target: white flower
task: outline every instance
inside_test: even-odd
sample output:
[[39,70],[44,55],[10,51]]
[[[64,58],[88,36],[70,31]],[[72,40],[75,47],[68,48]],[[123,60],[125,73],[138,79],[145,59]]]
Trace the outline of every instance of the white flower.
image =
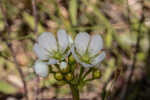
[[99,64],[100,64],[100,62],[104,59],[106,55],[104,51],[101,51],[103,47],[103,41],[100,35],[97,34],[90,37],[91,36],[87,34],[89,33],[84,32],[80,32],[76,37],[75,40],[75,44],[73,48],[71,50],[72,53],[77,62],[81,64],[82,66],[86,67],[90,67],[95,66]]
[[39,42],[34,45],[34,50],[36,54],[40,60],[47,60],[48,62],[48,64],[55,64],[59,62],[59,61],[64,59],[70,54],[69,45],[69,38],[66,32],[66,31],[61,29],[61,31],[60,29],[57,33],[57,38],[55,38],[55,37],[52,33],[48,32],[44,32],[41,36],[40,35],[37,41]]
[[44,77],[48,76],[48,67],[47,63],[37,60],[35,63],[34,68],[35,73],[42,77]]

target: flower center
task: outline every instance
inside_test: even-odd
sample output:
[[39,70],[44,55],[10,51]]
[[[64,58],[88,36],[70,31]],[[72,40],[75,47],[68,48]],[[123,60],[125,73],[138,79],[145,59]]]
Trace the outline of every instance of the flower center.
[[63,55],[59,52],[55,52],[54,54],[54,58],[60,60],[61,60],[62,56]]
[[90,58],[87,54],[83,56],[82,57],[81,59],[83,59],[81,60],[87,63],[90,63]]

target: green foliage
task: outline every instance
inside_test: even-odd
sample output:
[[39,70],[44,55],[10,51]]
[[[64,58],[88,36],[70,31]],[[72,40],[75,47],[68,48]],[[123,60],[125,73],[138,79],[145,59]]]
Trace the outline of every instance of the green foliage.
[[70,16],[72,23],[74,26],[77,25],[77,16],[78,4],[77,6],[78,2],[77,0],[70,0],[69,3],[69,10]]
[[15,90],[17,89],[5,81],[1,80],[0,81],[0,91],[4,93],[9,94],[16,93],[17,90]]
[[[34,24],[34,17],[30,15],[27,13],[23,13],[24,20],[26,21],[32,30],[34,30],[35,25]],[[41,26],[42,25],[38,23],[38,29],[39,33],[40,33],[44,32],[44,28]]]

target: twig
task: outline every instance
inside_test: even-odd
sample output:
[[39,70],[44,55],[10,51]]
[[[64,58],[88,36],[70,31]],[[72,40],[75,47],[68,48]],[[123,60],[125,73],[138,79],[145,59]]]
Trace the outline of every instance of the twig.
[[[18,71],[24,86],[24,93],[26,100],[29,100],[28,97],[27,85],[26,84],[23,72],[19,66],[18,62],[17,64],[16,56],[13,50],[12,45],[10,42],[6,41],[6,43],[8,47],[10,50],[11,54],[13,58],[13,60],[16,66],[16,68]],[[11,32],[8,22],[6,14],[4,10],[1,2],[0,1],[0,6],[1,12],[4,18],[5,26],[7,30],[8,34],[8,40],[10,40],[10,37],[9,36]]]
[[35,80],[36,84],[35,88],[34,89],[34,100],[39,100],[39,97],[38,99],[39,96],[38,97],[39,92],[39,87],[38,89],[39,85],[40,79],[38,75]]
[[89,70],[85,73],[81,79],[83,80],[92,70],[94,68],[89,68],[91,69],[87,69]]
[[[35,23],[34,28],[34,32],[36,39],[38,35],[38,24],[37,13],[36,4],[35,0],[32,0],[32,8],[34,19],[34,25]],[[38,97],[39,91],[39,87],[38,89],[39,85],[40,79],[38,75],[36,78],[36,85],[34,91],[34,98],[35,96],[34,100],[39,100]]]
[[142,29],[142,25],[145,20],[144,13],[144,8],[143,3],[144,5],[144,0],[141,0],[142,10],[143,11],[142,14],[141,18],[139,22],[140,23],[137,31],[138,33],[136,44],[136,49],[134,55],[133,62],[131,66],[129,67],[131,71],[129,74],[129,79],[128,77],[127,83],[124,87],[122,93],[121,91],[120,100],[126,100],[125,97],[127,96],[127,92],[132,78],[134,69],[136,65],[137,59],[137,55],[139,51],[140,47],[141,35],[142,31],[141,27]]
[[35,0],[32,0],[32,7],[34,19],[35,26],[34,27],[34,31],[36,38],[38,34],[38,25],[37,12]]

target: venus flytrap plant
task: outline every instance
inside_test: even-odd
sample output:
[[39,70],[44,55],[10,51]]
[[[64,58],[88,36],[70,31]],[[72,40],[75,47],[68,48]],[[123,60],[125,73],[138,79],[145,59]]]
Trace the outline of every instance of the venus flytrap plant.
[[[74,42],[71,37],[72,36],[67,35],[66,31],[64,30],[60,30],[57,32],[57,36],[55,39],[55,37],[52,33],[48,32],[44,32],[38,39],[38,43],[35,44],[33,48],[38,58],[39,59],[35,62],[34,69],[35,71],[39,76],[44,77],[48,76],[49,73],[53,74],[58,83],[68,84],[70,87],[72,92],[73,100],[80,100],[79,91],[80,86],[84,86],[87,82],[100,78],[100,71],[98,68],[101,62],[105,57],[105,53],[106,52],[102,51],[103,46],[103,42],[101,36],[97,34],[92,36],[88,35],[89,34],[85,32],[81,32],[76,36]],[[87,76],[91,73],[92,75],[91,74],[92,78],[87,78]],[[80,65],[80,70],[78,74],[76,70],[77,70]],[[84,72],[86,71],[83,69],[88,69],[88,71]],[[53,70],[53,69],[57,69],[58,70]]]

